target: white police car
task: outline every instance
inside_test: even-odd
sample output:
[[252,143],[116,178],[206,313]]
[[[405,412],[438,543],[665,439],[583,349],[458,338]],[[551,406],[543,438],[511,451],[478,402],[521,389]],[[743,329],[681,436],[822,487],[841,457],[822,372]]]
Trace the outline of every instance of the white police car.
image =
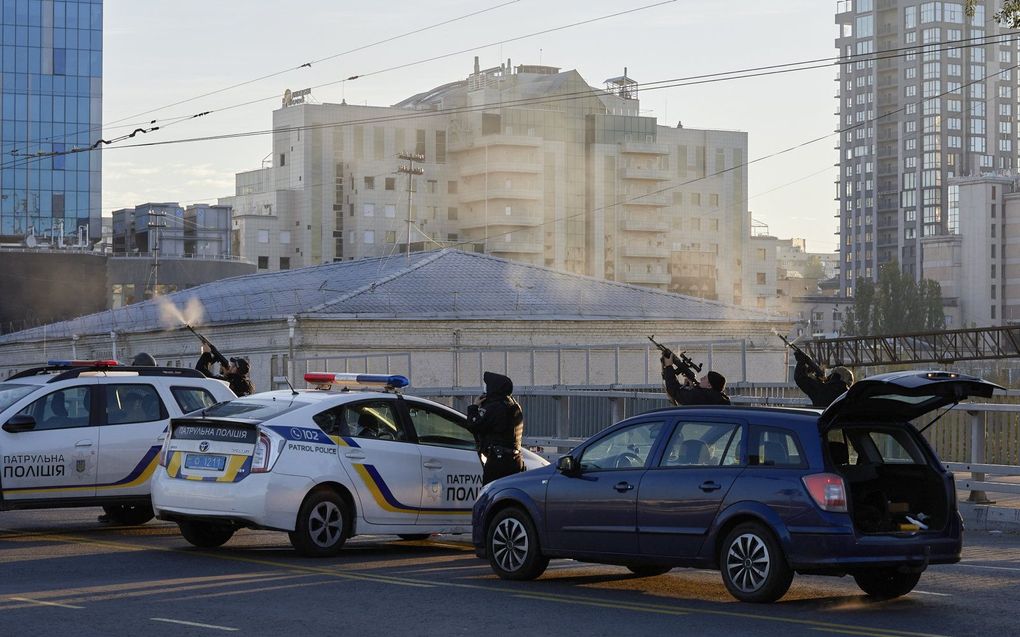
[[47,366],[19,372],[0,383],[0,510],[102,505],[111,521],[126,524],[143,524],[153,517],[149,495],[149,483],[170,418],[235,397],[223,382],[207,378],[193,369],[123,366],[113,361],[50,361]]
[[[357,534],[395,534],[407,539],[423,538],[433,533],[470,533],[472,507],[481,488],[481,465],[472,434],[464,428],[465,416],[440,404],[392,391],[409,384],[403,376],[314,373],[304,377],[318,389],[273,391],[243,397],[173,421],[153,483],[153,505],[159,518],[178,522],[184,539],[199,547],[216,547],[226,542],[239,527],[288,531],[292,545],[302,554],[315,556],[336,555],[348,538]],[[525,462],[529,469],[549,464],[534,453],[525,451]],[[351,390],[355,387],[377,387],[375,391]]]

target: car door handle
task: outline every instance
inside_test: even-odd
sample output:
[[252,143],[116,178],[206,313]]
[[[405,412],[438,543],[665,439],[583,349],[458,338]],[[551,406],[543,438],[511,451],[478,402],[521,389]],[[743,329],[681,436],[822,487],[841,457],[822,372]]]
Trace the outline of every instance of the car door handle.
[[93,445],[93,441],[91,440],[80,440],[75,443],[75,447],[89,447]]
[[614,486],[615,490],[622,493],[628,491],[633,490],[635,486],[627,482],[619,482]]
[[349,451],[344,454],[349,459],[358,460],[362,460],[366,458],[365,454],[359,451]]
[[700,484],[700,489],[707,492],[718,490],[722,488],[722,486],[714,481],[707,481]]
[[157,442],[164,442],[166,438],[166,433],[164,432],[157,437]]
[[443,467],[442,463],[437,461],[431,460],[432,461],[427,461],[423,463],[423,467],[430,469],[442,469]]

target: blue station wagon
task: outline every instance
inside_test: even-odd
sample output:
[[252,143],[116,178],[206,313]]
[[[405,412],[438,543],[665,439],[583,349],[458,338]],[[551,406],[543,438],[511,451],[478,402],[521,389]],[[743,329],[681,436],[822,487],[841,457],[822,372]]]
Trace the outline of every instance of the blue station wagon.
[[929,565],[959,562],[962,544],[962,521],[958,512],[954,479],[911,421],[971,397],[989,397],[998,386],[978,378],[944,371],[881,374],[858,382],[825,410],[727,406],[668,408],[629,418],[599,433],[550,466],[495,481],[484,488],[473,510],[473,540],[478,557],[487,558],[495,573],[506,580],[529,580],[542,575],[551,557],[623,565],[641,577],[662,574],[677,566],[718,569],[729,592],[740,601],[772,602],[786,594],[795,573],[852,576],[866,594],[886,598],[908,594]]

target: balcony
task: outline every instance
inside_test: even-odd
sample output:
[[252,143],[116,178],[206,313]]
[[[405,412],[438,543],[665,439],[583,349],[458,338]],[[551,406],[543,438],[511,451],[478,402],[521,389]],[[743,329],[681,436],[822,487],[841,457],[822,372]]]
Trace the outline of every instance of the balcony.
[[625,257],[640,258],[668,259],[670,255],[668,248],[661,246],[644,246],[635,245],[631,246],[623,246],[622,252]]
[[542,164],[537,162],[493,161],[486,162],[482,161],[468,166],[462,167],[459,172],[460,177],[464,178],[478,176],[482,176],[486,174],[508,173],[513,174],[541,174],[544,168]]
[[622,228],[626,231],[635,232],[649,232],[660,233],[669,231],[669,223],[665,220],[624,219],[621,224]]
[[536,188],[491,188],[487,190],[483,188],[473,188],[471,189],[466,189],[459,193],[458,200],[461,204],[468,204],[478,202],[483,202],[487,200],[491,202],[502,200],[524,200],[539,201],[543,199],[543,191]]
[[545,249],[541,242],[523,241],[515,241],[505,242],[500,239],[489,241],[489,247],[488,252],[495,255],[504,254],[543,254]]
[[667,273],[628,272],[625,272],[620,275],[624,282],[635,284],[649,284],[666,285],[671,282],[671,275]]
[[620,146],[620,152],[626,154],[653,155],[669,155],[671,151],[668,147],[660,144],[643,142],[623,142]]
[[621,178],[626,179],[653,181],[670,181],[674,177],[669,171],[656,168],[623,167],[620,172]]
[[638,194],[626,194],[622,195],[621,205],[630,206],[655,207],[663,207],[671,205],[672,201],[670,197],[661,193],[644,195]]
[[470,218],[466,218],[461,221],[460,227],[466,230],[484,228],[489,227],[490,233],[501,227],[509,229],[525,227],[533,227],[541,225],[544,221],[541,211],[515,211],[508,215],[503,211],[496,211],[490,210],[487,219],[483,213],[472,214]]
[[459,142],[449,146],[448,152],[452,153],[456,153],[468,151],[477,148],[506,146],[507,147],[517,147],[540,148],[543,142],[542,138],[519,135],[512,135],[499,134],[495,135],[478,136],[467,142]]

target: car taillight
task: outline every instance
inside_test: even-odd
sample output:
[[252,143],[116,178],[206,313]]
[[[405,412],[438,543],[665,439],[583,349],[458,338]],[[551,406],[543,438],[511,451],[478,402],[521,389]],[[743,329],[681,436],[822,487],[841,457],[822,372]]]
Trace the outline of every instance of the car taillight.
[[164,468],[168,466],[170,453],[168,449],[169,447],[169,439],[170,435],[169,431],[165,436],[158,455],[158,464]]
[[841,476],[829,473],[822,473],[805,476],[802,479],[809,493],[819,507],[826,511],[847,513],[846,484]]
[[263,473],[270,471],[271,459],[271,440],[266,434],[260,433],[258,441],[255,446],[252,462],[251,473]]

